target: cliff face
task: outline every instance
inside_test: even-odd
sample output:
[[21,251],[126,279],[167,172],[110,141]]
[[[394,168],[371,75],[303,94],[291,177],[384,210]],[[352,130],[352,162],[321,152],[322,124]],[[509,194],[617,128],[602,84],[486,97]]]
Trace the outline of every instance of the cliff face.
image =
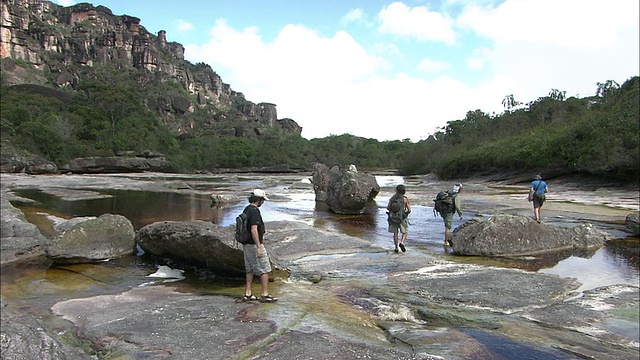
[[[140,23],[140,19],[132,16],[116,16],[106,7],[82,3],[69,7],[63,7],[44,0],[0,0],[0,57],[2,61],[2,83],[6,85],[35,84],[76,90],[85,79],[97,79],[99,68],[129,73],[139,84],[141,91],[149,91],[147,106],[157,112],[172,131],[182,134],[192,134],[204,129],[215,130],[222,135],[243,136],[259,136],[271,128],[278,127],[287,132],[301,134],[302,128],[291,119],[277,120],[276,105],[267,103],[255,104],[245,99],[243,94],[232,90],[207,64],[194,64],[184,60],[184,47],[179,43],[167,42],[165,30],[156,35],[149,33]],[[180,91],[157,93],[158,83],[178,83]]]

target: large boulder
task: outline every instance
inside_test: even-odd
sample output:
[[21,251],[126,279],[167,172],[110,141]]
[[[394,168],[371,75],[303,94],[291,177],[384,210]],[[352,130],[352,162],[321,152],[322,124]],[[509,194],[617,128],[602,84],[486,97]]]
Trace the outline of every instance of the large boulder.
[[55,263],[66,264],[92,262],[115,258],[135,253],[135,231],[131,222],[122,215],[104,214],[97,218],[84,221],[78,223],[54,237],[47,248],[47,254]]
[[2,191],[2,196],[0,199],[0,210],[2,215],[0,229],[0,265],[3,266],[14,263],[29,262],[42,262],[46,260],[46,254],[45,252],[48,240],[42,234],[35,225],[27,221],[22,211],[12,206],[6,197],[6,193]]
[[209,270],[220,275],[234,277],[245,274],[242,248],[235,242],[231,228],[224,228],[210,222],[202,221],[164,221],[154,223],[141,228],[136,235],[136,242],[144,252],[159,257],[169,259],[177,263],[189,265]]
[[635,235],[640,235],[640,212],[635,211],[631,213],[626,216],[625,223],[626,227]]
[[366,208],[375,198],[378,195],[380,188],[374,176],[368,174],[360,173],[354,165],[342,166],[335,166],[330,169],[326,166],[322,164],[314,164],[313,169],[312,180],[316,197],[316,201],[324,201],[333,212],[340,214],[360,214],[364,212]]
[[487,256],[514,256],[531,255],[575,248],[596,248],[603,245],[606,234],[599,231],[590,224],[585,224],[572,228],[559,228],[544,224],[540,224],[528,216],[520,215],[512,215],[500,214],[483,220],[473,219],[459,227],[452,233],[452,242],[455,252],[464,255]]

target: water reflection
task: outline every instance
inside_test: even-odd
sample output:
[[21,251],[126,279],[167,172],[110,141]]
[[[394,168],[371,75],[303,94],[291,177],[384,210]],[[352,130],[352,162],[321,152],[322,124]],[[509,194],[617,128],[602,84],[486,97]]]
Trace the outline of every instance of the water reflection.
[[[409,219],[410,225],[407,246],[439,256],[447,256],[449,260],[475,264],[517,268],[578,278],[585,288],[613,283],[624,283],[638,285],[639,273],[638,239],[628,241],[618,240],[597,251],[573,250],[541,255],[533,257],[499,258],[466,257],[447,255],[443,248],[444,227],[440,217],[434,216],[432,207],[414,205]],[[222,226],[232,226],[236,215],[248,204],[246,200],[214,207],[208,195],[161,192],[131,191],[106,189],[98,192],[109,197],[70,201],[64,201],[50,194],[37,190],[16,190],[17,195],[35,200],[35,203],[15,203],[25,214],[29,220],[50,236],[54,234],[50,224],[47,229],[46,218],[48,214],[65,218],[84,216],[98,216],[104,213],[120,214],[128,218],[136,229],[158,221],[177,221],[198,220],[211,221]],[[393,236],[387,231],[386,210],[386,198],[380,198],[361,215],[341,215],[331,212],[326,204],[316,202],[313,190],[308,188],[276,194],[279,201],[268,201],[263,205],[262,212],[265,221],[301,221],[318,229],[356,236],[385,247],[393,248]],[[383,177],[377,176],[378,184],[392,186],[403,182],[401,177],[389,176]],[[236,181],[244,181],[253,186],[263,186],[265,180],[238,177]],[[465,212],[463,221],[454,218],[454,228],[460,225],[467,219],[473,218],[476,214]],[[558,219],[572,226],[578,225],[574,219]],[[611,227],[613,224],[597,224],[598,227]]]

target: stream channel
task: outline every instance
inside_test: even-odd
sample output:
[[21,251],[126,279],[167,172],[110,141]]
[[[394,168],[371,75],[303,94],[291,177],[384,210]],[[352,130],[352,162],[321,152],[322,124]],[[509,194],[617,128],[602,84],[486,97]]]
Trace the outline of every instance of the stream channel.
[[[582,284],[578,292],[614,284],[639,285],[638,239],[629,237],[624,225],[624,214],[638,208],[637,195],[617,202],[600,202],[597,215],[579,210],[564,211],[567,203],[579,208],[608,197],[607,191],[578,193],[565,189],[562,198],[543,208],[543,220],[557,226],[574,226],[587,220],[609,234],[611,242],[598,250],[564,252],[543,256],[512,259],[495,259],[458,256],[442,246],[443,234],[442,219],[433,216],[431,199],[438,190],[448,187],[450,183],[387,175],[375,176],[381,189],[374,205],[361,215],[339,215],[331,212],[321,203],[316,203],[315,196],[308,174],[266,175],[152,175],[106,175],[104,184],[81,182],[63,185],[17,181],[11,192],[28,200],[11,202],[46,236],[54,236],[53,224],[63,219],[82,216],[98,216],[104,213],[121,214],[130,220],[136,230],[148,224],[160,221],[206,220],[224,226],[231,226],[236,216],[246,204],[245,196],[254,188],[264,188],[271,199],[260,208],[268,228],[270,221],[300,221],[318,229],[355,236],[388,248],[388,256],[394,256],[392,235],[387,232],[385,204],[396,184],[405,183],[413,206],[406,249],[460,263],[516,268],[576,278]],[[130,256],[118,260],[95,264],[45,268],[25,267],[2,269],[2,296],[36,314],[47,316],[52,305],[61,300],[99,295],[105,292],[105,287],[82,284],[79,277],[70,277],[71,272],[88,275],[101,273],[108,278],[113,292],[129,288],[157,284],[167,280],[179,285],[184,291],[241,294],[243,280],[213,279],[188,271],[179,281],[149,278],[157,269],[158,263],[143,256]],[[470,191],[462,194],[464,220],[455,219],[454,228],[474,217],[489,216],[492,212],[490,202],[504,200],[510,212],[531,215],[531,210],[525,199],[528,185],[508,186],[482,184],[466,186]],[[533,358],[530,348],[477,334],[476,339],[488,348],[501,347],[503,358]],[[69,199],[56,195],[56,186],[74,190],[89,191],[92,195]],[[236,195],[238,200],[230,202],[221,207],[213,205],[210,195],[215,193]],[[136,186],[136,181],[143,183],[172,183],[175,191],[159,191],[151,186]],[[540,358],[566,359],[565,353],[542,354]],[[107,185],[110,179],[114,180],[113,186]],[[562,193],[562,187],[557,187],[557,193]]]

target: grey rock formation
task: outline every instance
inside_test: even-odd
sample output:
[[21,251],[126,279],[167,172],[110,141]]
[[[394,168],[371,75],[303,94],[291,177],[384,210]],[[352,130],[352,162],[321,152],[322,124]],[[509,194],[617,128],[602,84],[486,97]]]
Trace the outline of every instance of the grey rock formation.
[[3,266],[15,263],[26,262],[38,262],[46,260],[45,251],[48,240],[43,236],[35,225],[28,222],[22,212],[13,206],[6,198],[4,191],[0,200],[0,210],[2,214],[0,230],[0,265]]
[[63,232],[52,239],[47,249],[47,254],[54,262],[63,264],[68,263],[78,263],[98,261],[133,254],[135,250],[135,231],[130,221],[123,216],[111,214],[104,214],[95,219],[89,219],[75,225],[70,229]]
[[3,147],[0,151],[0,172],[23,172],[29,174],[41,174],[56,173],[58,169],[54,163],[46,160],[40,156],[34,155],[24,151],[16,151]]
[[136,235],[136,243],[147,253],[158,257],[170,259],[175,262],[207,269],[224,276],[240,276],[245,274],[242,248],[235,244],[231,228],[224,228],[209,222],[201,221],[165,221],[151,224],[140,229]]
[[316,201],[324,201],[333,212],[340,214],[360,214],[364,212],[366,208],[375,198],[379,192],[380,188],[374,176],[367,174],[358,172],[355,165],[341,166],[343,167],[335,166],[329,170],[326,165],[317,163],[313,165],[312,181],[316,197]]
[[635,235],[640,235],[640,212],[636,212],[629,213],[626,217],[625,222],[625,226]]
[[486,219],[474,219],[455,229],[452,235],[452,241],[455,252],[464,255],[489,256],[514,256],[529,255],[575,248],[592,248],[602,246],[606,235],[598,230],[590,224],[584,224],[571,229],[554,227],[543,223],[539,224],[529,216],[500,214]]
[[[0,54],[3,83],[8,86],[26,84],[48,85],[53,88],[75,89],[86,77],[95,78],[95,69],[109,67],[134,74],[141,85],[152,88],[159,77],[163,83],[172,82],[181,87],[183,91],[169,91],[159,94],[154,91],[144,99],[150,110],[156,111],[170,130],[180,134],[189,134],[204,129],[216,128],[219,133],[238,136],[259,136],[271,128],[277,128],[286,132],[301,134],[301,128],[292,119],[278,120],[275,105],[267,103],[254,103],[247,100],[241,92],[235,91],[208,65],[201,63],[194,65],[184,60],[184,45],[174,42],[167,42],[166,30],[161,30],[155,35],[146,30],[139,18],[127,15],[114,15],[111,10],[103,6],[94,6],[87,2],[65,7],[46,0],[3,0],[0,21]],[[210,121],[196,122],[193,114],[196,110],[208,113]],[[194,95],[197,100],[192,101],[183,96],[184,92]],[[235,132],[234,126],[239,126],[247,131]],[[230,123],[223,121],[230,118],[237,120]]]
[[116,156],[114,157],[98,157],[80,158],[72,159],[69,164],[69,171],[76,173],[109,173],[132,172],[155,171],[162,172],[169,171],[173,165],[163,157],[154,157],[150,158],[140,157],[126,157]]
[[42,322],[27,313],[21,312],[15,309],[6,302],[4,298],[0,299],[1,316],[0,337],[2,346],[1,349],[1,359],[37,359],[41,360],[74,359],[81,360],[94,358],[82,352],[79,348],[75,348],[63,342],[57,338],[53,331],[47,330]]

